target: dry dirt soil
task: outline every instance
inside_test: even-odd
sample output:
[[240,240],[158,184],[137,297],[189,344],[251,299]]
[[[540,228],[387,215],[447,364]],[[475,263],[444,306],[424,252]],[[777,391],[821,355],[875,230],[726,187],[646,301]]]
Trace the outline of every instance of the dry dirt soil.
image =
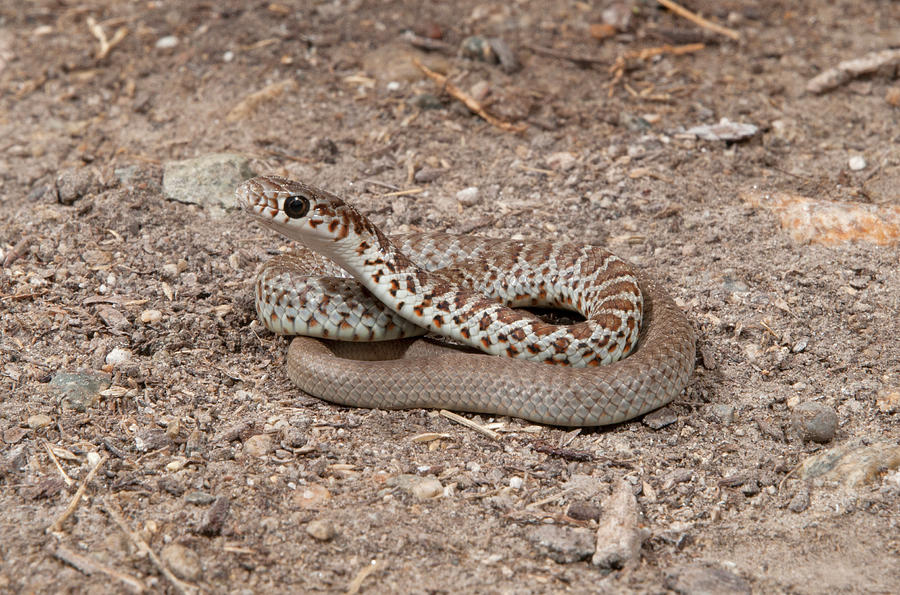
[[[895,243],[795,241],[775,212],[746,202],[747,192],[775,192],[889,208],[900,203],[900,85],[891,66],[816,96],[804,90],[809,79],[840,62],[900,45],[900,3],[889,1],[685,2],[688,7],[741,34],[737,41],[694,25],[648,0],[612,6],[623,29],[602,38],[606,3],[517,1],[116,2],[39,0],[0,6],[0,558],[0,591],[35,593],[132,591],[509,593],[548,592],[895,592],[900,582],[900,484],[890,461],[877,464],[860,483],[804,475],[800,463],[829,449],[898,444],[900,250]],[[249,157],[253,171],[302,179],[346,196],[388,232],[428,230],[602,243],[658,278],[676,298],[699,332],[697,365],[690,386],[657,418],[574,432],[513,419],[466,415],[500,431],[495,440],[428,410],[382,411],[342,408],[302,394],[287,381],[283,366],[287,343],[256,323],[251,294],[254,271],[286,242],[241,215],[166,199],[162,174],[172,162],[223,151]],[[642,514],[641,559],[610,570],[591,565],[592,535],[605,518],[613,486],[622,478],[632,487]],[[415,54],[522,132],[491,126],[410,65]],[[802,440],[791,422],[796,408],[810,401],[837,415],[837,431],[823,444]],[[518,70],[457,54],[462,41],[472,35],[503,40],[522,65]],[[684,130],[724,118],[759,128],[740,142],[698,139]],[[705,43],[687,53],[638,57],[638,49]],[[402,35],[441,36],[446,45],[424,53]],[[557,527],[555,546],[537,537],[546,525]],[[96,384],[65,393],[72,378]],[[75,512],[53,527],[72,501]]]

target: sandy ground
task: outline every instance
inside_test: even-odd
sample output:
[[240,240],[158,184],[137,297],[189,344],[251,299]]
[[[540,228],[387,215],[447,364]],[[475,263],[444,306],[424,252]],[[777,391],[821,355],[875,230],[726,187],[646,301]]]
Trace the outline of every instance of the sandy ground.
[[[648,1],[617,5],[624,30],[598,40],[605,3],[394,2],[198,3],[32,2],[0,6],[0,511],[0,591],[42,593],[147,590],[155,592],[371,592],[892,592],[900,576],[898,441],[900,251],[888,232],[881,244],[863,238],[824,244],[792,235],[801,223],[782,223],[778,212],[747,200],[753,192],[778,192],[887,213],[900,203],[900,84],[891,65],[817,95],[804,90],[808,80],[840,62],[899,45],[900,4],[893,2],[689,2],[687,6],[740,33],[739,41],[701,29]],[[244,155],[254,171],[302,179],[344,195],[389,232],[424,230],[602,243],[662,281],[698,328],[698,361],[691,385],[657,420],[572,432],[513,419],[466,416],[500,431],[495,440],[429,411],[388,412],[344,409],[301,394],[284,377],[285,342],[256,324],[251,295],[253,273],[285,242],[239,214],[165,199],[162,174],[175,161],[223,152]],[[609,495],[622,479],[636,495],[643,541],[640,558],[611,571],[591,564],[594,531],[613,514]],[[473,114],[410,65],[413,54],[524,131],[504,131]],[[469,35],[502,39],[522,63],[518,70],[460,56],[456,50]],[[803,439],[792,422],[809,403],[838,420],[823,444]],[[699,139],[685,130],[722,119],[755,126],[758,132],[739,142]],[[858,462],[817,478],[802,463],[848,451]],[[400,34],[442,35],[449,49],[419,54]],[[706,43],[686,54],[640,58],[637,49]],[[74,500],[74,514],[51,527]]]

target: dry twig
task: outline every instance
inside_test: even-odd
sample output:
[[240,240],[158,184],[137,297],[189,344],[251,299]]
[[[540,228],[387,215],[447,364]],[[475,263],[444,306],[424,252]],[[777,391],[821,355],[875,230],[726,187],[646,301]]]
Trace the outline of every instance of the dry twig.
[[492,430],[481,425],[469,419],[452,412],[445,410],[440,410],[440,415],[483,434],[488,437],[496,440],[500,438],[500,435]]
[[617,58],[613,65],[610,67],[609,72],[614,75],[610,85],[609,95],[611,96],[615,86],[622,78],[626,69],[628,60],[634,60],[645,61],[655,56],[663,54],[682,55],[699,51],[705,48],[705,44],[698,43],[676,46],[666,45],[627,52]]
[[684,8],[670,0],[657,0],[658,3],[680,16],[696,24],[701,27],[726,36],[736,41],[740,39],[740,33],[734,30],[714,23]]
[[517,125],[500,120],[488,114],[479,102],[469,95],[464,92],[449,81],[447,77],[433,71],[424,65],[418,59],[413,58],[413,64],[445,90],[449,94],[456,99],[460,101],[471,111],[475,113],[494,126],[508,132],[522,132],[528,128],[523,125]]
[[59,545],[53,552],[53,555],[60,560],[70,565],[84,574],[89,576],[93,574],[100,573],[104,574],[123,583],[132,590],[139,593],[145,592],[147,589],[146,585],[139,579],[129,574],[117,570],[103,564],[93,558],[93,557],[81,554],[63,545]]
[[66,509],[57,519],[54,523],[47,528],[46,533],[55,533],[60,531],[64,522],[72,515],[79,505],[87,486],[94,477],[98,471],[105,463],[108,459],[108,455],[103,455],[97,463],[87,475],[73,497]]
[[194,593],[199,591],[198,587],[192,584],[179,579],[163,564],[161,560],[144,540],[130,529],[125,519],[114,495],[109,495],[104,500],[104,504],[107,512],[120,529],[132,542],[137,547],[140,552],[144,553],[179,593]]
[[112,39],[107,39],[105,32],[102,26],[95,21],[92,17],[87,17],[87,24],[93,36],[99,40],[100,48],[96,55],[96,60],[102,60],[108,55],[110,51],[124,39],[128,32],[127,27],[120,27],[114,34]]
[[820,94],[833,89],[857,77],[875,72],[880,68],[900,65],[900,49],[890,49],[877,52],[872,52],[859,58],[840,62],[836,67],[826,70],[807,82],[806,89],[809,93]]

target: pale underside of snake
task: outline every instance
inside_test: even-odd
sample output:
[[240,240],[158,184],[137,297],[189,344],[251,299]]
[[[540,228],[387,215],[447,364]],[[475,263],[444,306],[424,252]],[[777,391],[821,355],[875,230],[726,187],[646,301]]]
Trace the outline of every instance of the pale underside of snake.
[[[257,220],[307,248],[273,258],[257,275],[255,304],[261,321],[275,333],[296,335],[286,356],[288,376],[306,393],[342,405],[386,409],[437,408],[511,416],[560,426],[594,426],[617,423],[647,412],[673,400],[686,386],[694,365],[695,343],[693,327],[670,297],[652,281],[635,274],[627,263],[600,247],[491,239],[433,233],[388,238],[363,215],[335,195],[309,185],[273,176],[250,179],[236,190],[238,203]],[[532,306],[575,310],[586,320],[570,325],[552,325],[519,308]],[[466,347],[421,339],[408,339],[429,332]]]

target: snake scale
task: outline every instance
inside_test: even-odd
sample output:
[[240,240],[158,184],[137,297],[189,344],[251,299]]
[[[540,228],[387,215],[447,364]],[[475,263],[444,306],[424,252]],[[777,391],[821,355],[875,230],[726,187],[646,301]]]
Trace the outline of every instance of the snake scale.
[[[633,272],[626,262],[599,247],[560,243],[511,241],[432,233],[388,238],[356,209],[329,192],[285,178],[266,176],[245,181],[236,191],[238,204],[258,221],[303,245],[305,249],[273,258],[257,275],[256,306],[261,322],[275,333],[302,335],[293,339],[287,355],[287,374],[305,393],[348,406],[389,409],[436,408],[514,416],[536,422],[564,426],[596,426],[621,422],[659,407],[675,398],[687,384],[694,365],[695,339],[691,324],[669,296],[654,282]],[[529,305],[578,311],[586,320],[570,325],[553,325],[520,308]],[[427,333],[439,335],[465,347],[415,337]]]

